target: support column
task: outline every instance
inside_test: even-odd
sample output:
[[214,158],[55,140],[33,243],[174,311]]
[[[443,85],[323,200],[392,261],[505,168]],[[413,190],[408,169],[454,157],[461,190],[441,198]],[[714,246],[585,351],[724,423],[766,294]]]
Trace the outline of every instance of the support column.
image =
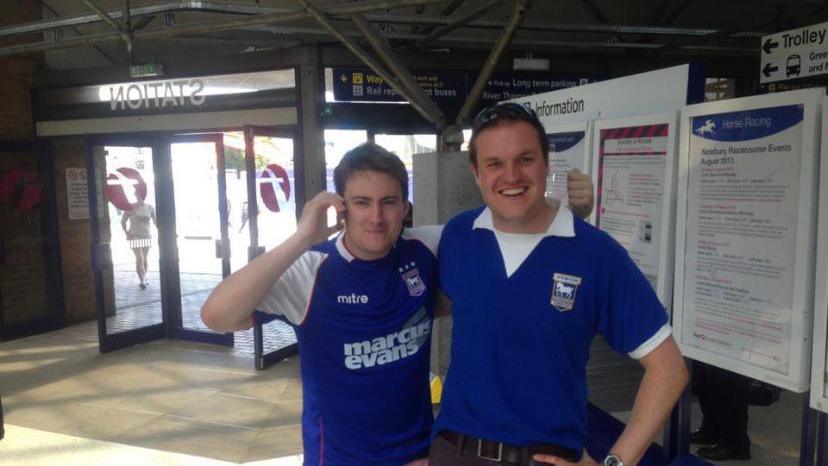
[[[297,109],[297,114],[300,127],[301,141],[295,141],[301,144],[304,162],[304,188],[305,200],[309,201],[318,193],[325,189],[325,159],[323,127],[320,115],[320,109],[324,101],[324,74],[320,66],[319,53],[316,47],[307,49],[307,58],[297,69],[298,102]],[[297,206],[298,213],[301,214],[302,206]]]

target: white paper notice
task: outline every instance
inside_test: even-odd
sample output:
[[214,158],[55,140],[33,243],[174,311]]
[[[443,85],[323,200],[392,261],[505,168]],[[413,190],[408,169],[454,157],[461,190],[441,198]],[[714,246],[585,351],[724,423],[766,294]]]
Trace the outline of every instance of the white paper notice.
[[549,158],[550,170],[547,178],[546,197],[559,203],[565,205],[569,204],[567,185],[567,172],[576,168],[581,170],[584,164],[585,150],[585,130],[551,133],[547,135],[549,142]]
[[657,289],[659,258],[664,190],[665,163],[668,151],[669,124],[664,123],[629,127],[609,128],[600,130],[598,153],[598,194],[596,218],[596,226],[607,232],[623,245],[653,287]]
[[87,176],[85,168],[66,168],[66,175],[67,202],[68,212],[68,219],[75,220],[90,219],[89,213]]
[[799,179],[803,132],[803,105],[789,105],[778,107],[692,117],[688,162],[689,171],[686,231],[683,340],[687,344],[784,374],[788,374],[792,315]]

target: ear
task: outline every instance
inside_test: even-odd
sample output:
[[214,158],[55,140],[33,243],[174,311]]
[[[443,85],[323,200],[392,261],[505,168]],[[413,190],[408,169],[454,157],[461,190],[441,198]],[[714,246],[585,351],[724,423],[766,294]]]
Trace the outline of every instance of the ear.
[[478,187],[480,186],[478,169],[475,163],[470,163],[470,168],[474,178],[475,182]]
[[404,207],[403,218],[407,218],[410,210],[411,208],[411,203],[407,200],[405,200],[404,205]]

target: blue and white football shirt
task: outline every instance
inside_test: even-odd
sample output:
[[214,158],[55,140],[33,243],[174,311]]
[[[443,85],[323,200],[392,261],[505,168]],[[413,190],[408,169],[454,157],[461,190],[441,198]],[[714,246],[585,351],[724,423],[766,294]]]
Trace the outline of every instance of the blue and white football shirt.
[[438,227],[421,227],[405,230],[387,257],[369,262],[355,258],[345,247],[342,236],[315,246],[305,253],[285,272],[260,305],[260,310],[270,314],[278,314],[294,326],[300,350],[303,387],[303,412],[302,423],[305,465],[346,466],[396,466],[427,455],[432,417],[429,383],[430,339],[437,272],[435,251],[440,231]]

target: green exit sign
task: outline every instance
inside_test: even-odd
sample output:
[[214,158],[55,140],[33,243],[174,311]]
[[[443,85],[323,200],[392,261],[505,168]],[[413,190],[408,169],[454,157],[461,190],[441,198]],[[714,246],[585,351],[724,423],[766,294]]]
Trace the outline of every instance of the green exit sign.
[[154,63],[150,63],[146,64],[131,65],[129,69],[130,73],[130,77],[135,78],[148,77],[159,76],[163,75],[163,65]]

